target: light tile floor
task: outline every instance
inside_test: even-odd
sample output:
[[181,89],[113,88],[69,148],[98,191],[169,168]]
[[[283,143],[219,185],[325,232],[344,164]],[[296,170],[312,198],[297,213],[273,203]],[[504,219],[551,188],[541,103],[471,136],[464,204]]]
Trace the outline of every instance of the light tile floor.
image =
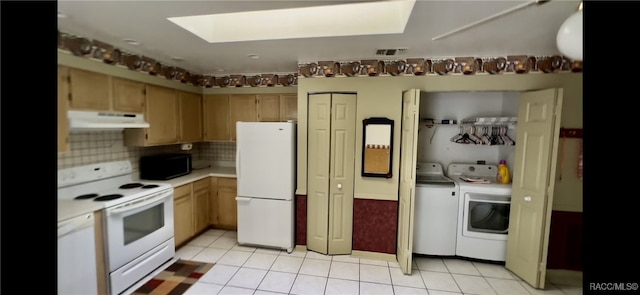
[[[176,258],[212,263],[216,265],[186,291],[185,295],[218,294],[386,294],[419,294],[442,295],[465,294],[496,294],[500,295],[533,294],[573,295],[583,293],[580,282],[562,282],[548,280],[546,290],[534,289],[501,265],[474,262],[461,259],[414,257],[411,275],[403,275],[397,262],[391,262],[353,257],[349,255],[324,255],[311,251],[295,251],[289,254],[285,251],[263,248],[248,247],[238,245],[236,232],[213,229],[207,231],[176,251]],[[135,285],[142,285],[147,279]]]

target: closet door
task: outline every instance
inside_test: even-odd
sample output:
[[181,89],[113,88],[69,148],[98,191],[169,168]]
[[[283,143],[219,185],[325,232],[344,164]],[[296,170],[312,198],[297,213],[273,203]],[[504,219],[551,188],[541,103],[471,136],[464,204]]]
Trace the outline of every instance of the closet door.
[[327,93],[309,95],[308,130],[308,201],[307,218],[308,222],[307,237],[307,249],[325,254],[351,254],[352,240],[352,229],[354,178],[356,95],[352,94],[335,94]]
[[397,259],[401,269],[404,274],[411,274],[412,267],[412,263],[415,199],[415,181],[417,152],[418,116],[420,97],[420,93],[418,89],[413,89],[403,92],[402,125],[401,143],[400,150],[401,155],[400,164],[400,174],[398,220]]
[[535,288],[544,289],[545,285],[547,256],[554,188],[555,170],[551,167],[557,167],[557,156],[563,94],[562,89],[545,89],[522,93],[520,97],[517,129],[515,162],[514,166],[509,224],[509,231],[507,241],[507,253],[505,267]]

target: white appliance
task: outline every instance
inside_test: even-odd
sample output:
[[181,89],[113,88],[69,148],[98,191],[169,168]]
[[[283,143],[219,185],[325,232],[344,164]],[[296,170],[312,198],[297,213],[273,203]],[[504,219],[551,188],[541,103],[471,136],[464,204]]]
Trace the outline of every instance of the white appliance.
[[132,167],[130,161],[116,161],[75,167],[58,171],[58,206],[75,206],[82,207],[82,202],[100,202],[104,211],[103,230],[109,287],[109,294],[120,294],[132,285],[175,256],[173,210],[173,188],[170,184],[135,180],[132,176]]
[[86,131],[87,129],[96,130],[120,130],[126,128],[149,128],[150,124],[144,120],[144,115],[139,113],[126,113],[97,111],[86,111],[68,110],[69,127],[71,131],[83,130]]
[[58,224],[58,245],[57,264],[58,270],[57,274],[58,290],[57,294],[76,295],[83,295],[98,294],[96,256],[95,245],[94,214],[91,212],[59,221]]
[[511,184],[505,184],[495,183],[498,170],[497,165],[471,164],[450,164],[447,169],[447,176],[457,182],[459,186],[460,197],[456,251],[457,256],[502,262],[506,261],[506,249],[509,221],[511,194]]
[[416,178],[415,209],[415,215],[413,247],[413,253],[429,255],[452,256],[456,255],[457,226],[458,222],[459,194],[459,187],[454,181],[444,175],[444,168],[438,163],[429,163],[424,162],[417,163]]
[[289,253],[293,251],[295,230],[294,226],[295,164],[295,142],[296,124],[292,122],[237,122],[236,151],[237,196],[237,239],[239,244],[270,247],[286,249]]

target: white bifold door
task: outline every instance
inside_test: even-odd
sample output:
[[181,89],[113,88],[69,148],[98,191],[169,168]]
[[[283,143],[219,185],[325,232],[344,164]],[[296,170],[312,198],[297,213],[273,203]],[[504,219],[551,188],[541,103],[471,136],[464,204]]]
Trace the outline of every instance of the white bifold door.
[[317,93],[308,95],[308,165],[307,228],[307,249],[325,254],[350,254],[352,249],[352,234],[353,212],[356,118],[356,94],[350,93]]
[[417,151],[417,141],[419,114],[420,91],[417,89],[412,89],[404,92],[402,102],[401,142],[400,149],[400,175],[398,220],[397,259],[404,274],[411,274],[412,267],[413,239],[414,218],[415,204],[415,186]]

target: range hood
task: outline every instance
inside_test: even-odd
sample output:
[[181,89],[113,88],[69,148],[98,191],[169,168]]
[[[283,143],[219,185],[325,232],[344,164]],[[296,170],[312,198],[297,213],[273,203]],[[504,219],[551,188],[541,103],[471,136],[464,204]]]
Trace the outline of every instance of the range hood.
[[85,130],[121,130],[127,128],[149,128],[150,124],[145,121],[143,114],[133,113],[104,112],[102,111],[82,111],[70,110],[68,113],[69,124],[70,130],[80,131]]

